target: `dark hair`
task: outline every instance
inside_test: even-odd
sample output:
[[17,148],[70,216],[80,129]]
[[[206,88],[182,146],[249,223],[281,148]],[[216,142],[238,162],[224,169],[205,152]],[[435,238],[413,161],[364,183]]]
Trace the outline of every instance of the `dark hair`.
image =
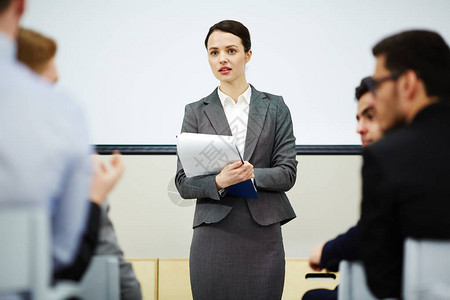
[[358,101],[359,101],[362,96],[368,92],[369,92],[369,86],[367,83],[370,77],[366,77],[362,79],[359,86],[355,88],[355,96]]
[[9,4],[11,3],[11,0],[0,0],[0,13],[4,11],[8,6],[9,8]]
[[413,70],[424,83],[427,95],[442,97],[450,96],[450,49],[444,40],[438,33],[425,30],[412,30],[399,33],[384,39],[375,45],[372,50],[374,56],[385,55],[386,57],[385,67],[393,73],[400,74],[408,70]]
[[241,40],[244,47],[245,52],[248,52],[251,48],[251,42],[249,30],[241,23],[237,21],[231,20],[224,20],[214,25],[210,28],[205,40],[205,46],[207,49],[208,40],[211,34],[215,31],[221,31],[230,33],[238,36]]

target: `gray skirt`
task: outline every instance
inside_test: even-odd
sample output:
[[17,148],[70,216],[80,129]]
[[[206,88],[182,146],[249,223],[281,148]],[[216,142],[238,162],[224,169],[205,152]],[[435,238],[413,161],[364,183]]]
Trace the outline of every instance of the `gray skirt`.
[[190,276],[193,299],[198,300],[216,300],[225,299],[242,300],[246,299],[271,300],[281,299],[284,284],[285,270],[285,258],[280,223],[273,224],[268,226],[261,226],[254,221],[251,215],[245,199],[235,197],[232,211],[220,222],[212,224],[204,224],[195,228],[190,251]]

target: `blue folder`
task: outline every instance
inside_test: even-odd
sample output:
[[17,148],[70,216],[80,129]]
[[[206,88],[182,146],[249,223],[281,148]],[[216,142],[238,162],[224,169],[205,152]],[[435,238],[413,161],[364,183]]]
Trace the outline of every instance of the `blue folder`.
[[248,198],[252,198],[254,199],[258,198],[258,196],[255,188],[251,179],[244,181],[231,186],[227,187],[227,194]]
[[[251,179],[244,181],[231,186],[227,187],[227,193],[231,195],[249,198],[257,199],[258,197],[257,192]],[[244,161],[240,152],[236,144],[235,146],[236,150],[239,155],[241,161],[244,165]]]

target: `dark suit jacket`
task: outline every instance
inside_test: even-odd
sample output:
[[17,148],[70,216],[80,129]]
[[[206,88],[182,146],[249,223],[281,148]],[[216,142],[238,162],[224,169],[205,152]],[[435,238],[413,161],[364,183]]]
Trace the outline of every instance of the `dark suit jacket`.
[[[246,199],[253,219],[259,224],[264,226],[279,222],[283,224],[294,218],[295,214],[285,193],[294,185],[296,178],[296,153],[292,122],[289,110],[281,97],[257,91],[252,85],[252,94],[250,104],[244,155],[244,160],[249,161],[254,167],[254,181],[258,194],[259,199]],[[180,159],[178,160],[175,184],[182,198],[198,198],[194,218],[194,228],[204,223],[216,223],[223,219],[232,209],[231,195],[220,198],[215,183],[215,175],[209,175],[186,178]],[[185,114],[181,131],[186,132],[232,136],[231,131],[216,89],[211,94],[197,102],[189,104],[185,107]]]
[[351,227],[347,232],[338,236],[334,239],[327,242],[324,246],[322,252],[320,266],[321,268],[325,268],[330,271],[335,272],[339,271],[339,263],[343,260],[357,260],[361,259],[360,252],[359,221],[355,226]]
[[411,124],[388,134],[378,142],[364,149],[362,217],[360,229],[361,233],[362,256],[364,261],[370,289],[378,297],[399,297],[401,289],[403,242],[406,237],[425,238],[450,238],[450,102],[446,101],[428,106],[418,113]]

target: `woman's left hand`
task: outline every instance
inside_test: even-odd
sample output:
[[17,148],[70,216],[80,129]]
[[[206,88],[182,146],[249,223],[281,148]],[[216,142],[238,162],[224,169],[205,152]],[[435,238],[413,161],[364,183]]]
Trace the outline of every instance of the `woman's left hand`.
[[253,165],[246,160],[243,165],[241,161],[237,161],[224,167],[221,172],[217,175],[215,180],[218,190],[222,189],[240,182],[245,181],[249,179],[254,178],[254,172]]

